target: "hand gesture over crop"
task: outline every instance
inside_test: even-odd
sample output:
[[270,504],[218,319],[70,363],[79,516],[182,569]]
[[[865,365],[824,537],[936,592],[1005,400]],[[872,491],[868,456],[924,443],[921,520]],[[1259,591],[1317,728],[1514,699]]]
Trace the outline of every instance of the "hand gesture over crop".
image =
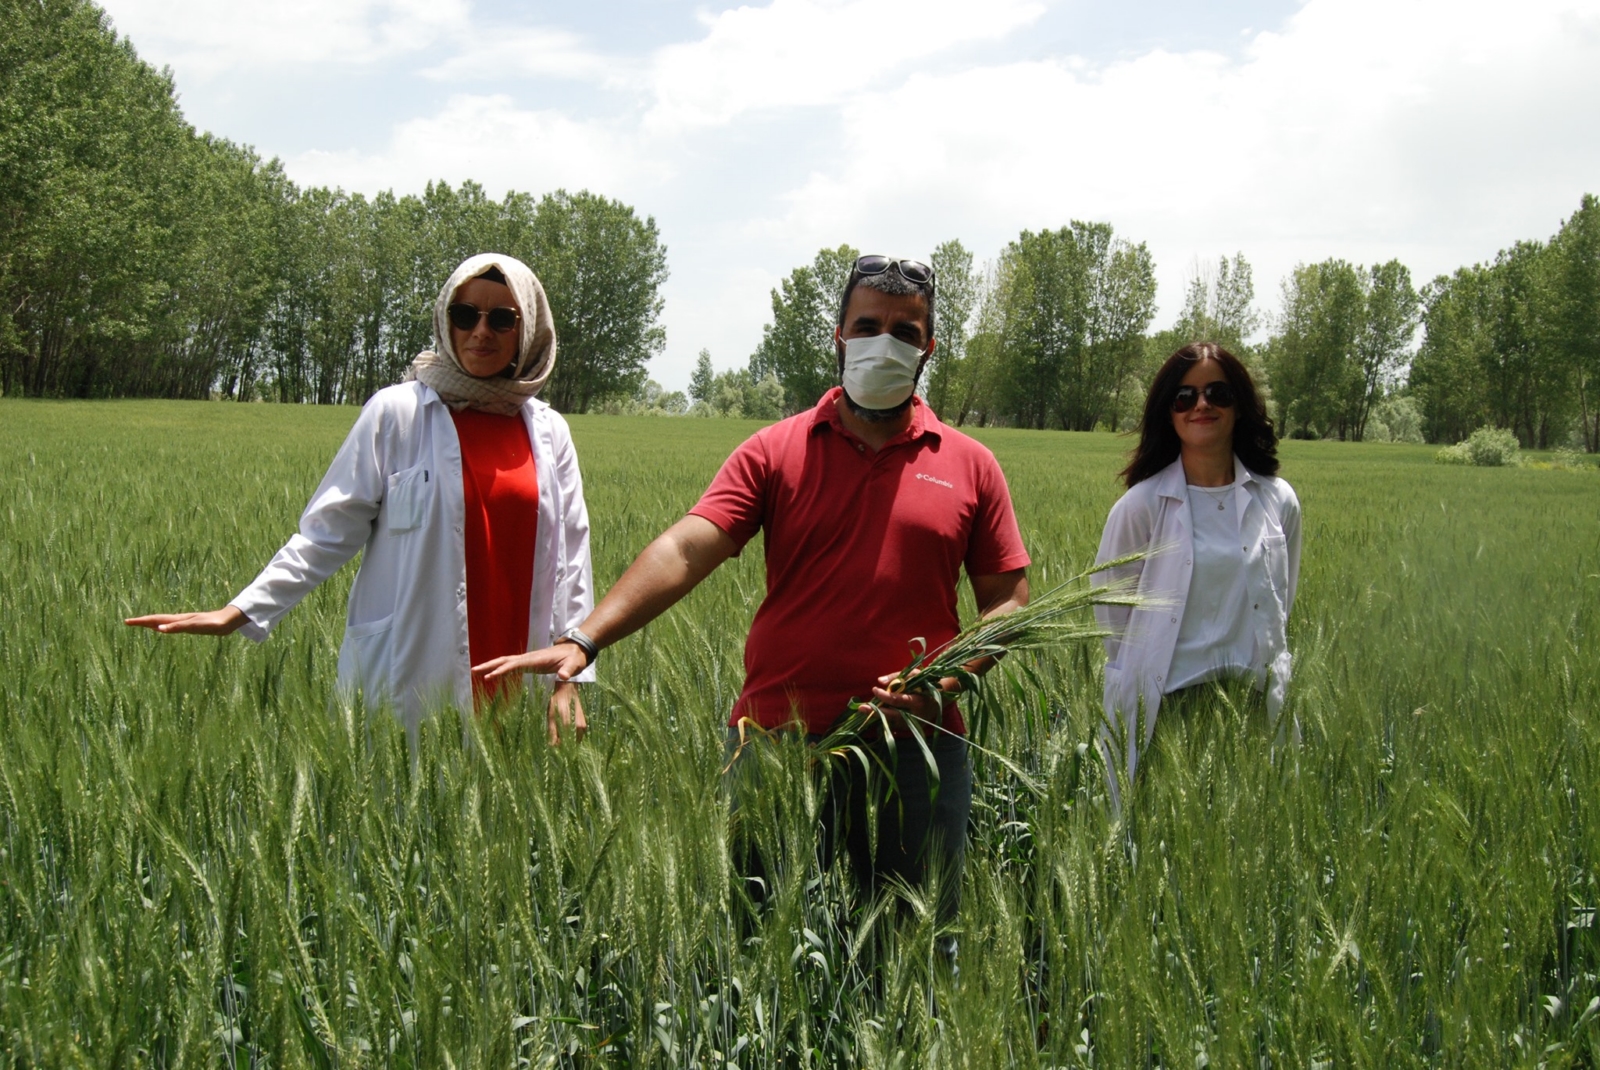
[[586,653],[573,643],[561,643],[544,649],[495,658],[472,667],[472,672],[481,687],[487,688],[509,677],[514,679],[525,673],[545,675],[554,674],[558,682],[550,697],[548,711],[549,740],[552,745],[558,745],[562,725],[582,739],[588,727],[576,686],[570,679],[582,671],[588,664]]
[[124,623],[130,626],[145,627],[163,634],[175,634],[182,633],[223,636],[231,634],[246,623],[247,619],[242,611],[231,605],[215,611],[147,615],[125,619]]

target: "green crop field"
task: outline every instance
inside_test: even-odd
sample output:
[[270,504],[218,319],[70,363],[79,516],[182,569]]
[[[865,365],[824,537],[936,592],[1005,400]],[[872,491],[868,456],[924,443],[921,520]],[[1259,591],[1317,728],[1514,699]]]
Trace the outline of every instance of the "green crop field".
[[[1289,706],[1302,738],[1225,699],[1162,728],[1121,822],[1112,821],[1094,749],[1100,654],[1084,647],[1008,665],[991,679],[988,746],[1027,776],[981,756],[955,972],[940,958],[926,898],[857,904],[843,872],[818,870],[811,847],[817,800],[803,748],[771,747],[747,832],[772,860],[773,896],[759,913],[735,896],[722,765],[722,722],[741,681],[743,632],[764,587],[757,544],[658,622],[606,654],[586,699],[594,727],[586,742],[547,748],[536,697],[501,712],[497,726],[438,719],[413,753],[388,714],[342,707],[332,685],[350,569],[310,597],[268,642],[160,637],[120,625],[125,614],[220,606],[251,578],[289,532],[355,410],[190,403],[52,403],[0,401],[0,1051],[11,1066],[970,1066],[1221,1067],[1596,1066],[1600,1047],[1600,472],[1442,467],[1425,447],[1287,442],[1282,455],[1306,513],[1303,577],[1290,635],[1298,666]],[[588,417],[571,421],[585,471],[600,588],[694,499],[751,423]],[[981,432],[1007,470],[1039,587],[1091,561],[1126,441],[1100,434]]]

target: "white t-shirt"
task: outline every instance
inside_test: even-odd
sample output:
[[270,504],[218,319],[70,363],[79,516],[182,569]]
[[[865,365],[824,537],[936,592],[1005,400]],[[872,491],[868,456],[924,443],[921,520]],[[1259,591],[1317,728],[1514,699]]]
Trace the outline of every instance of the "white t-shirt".
[[1164,692],[1168,693],[1198,683],[1227,676],[1249,674],[1255,658],[1256,638],[1253,617],[1247,610],[1247,554],[1240,541],[1240,520],[1236,507],[1237,483],[1216,487],[1187,486],[1192,532],[1193,566],[1189,588]]

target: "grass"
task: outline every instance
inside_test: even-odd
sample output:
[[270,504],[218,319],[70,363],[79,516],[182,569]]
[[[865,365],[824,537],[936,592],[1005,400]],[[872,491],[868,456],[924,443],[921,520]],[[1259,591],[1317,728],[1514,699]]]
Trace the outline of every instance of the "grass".
[[[217,606],[248,581],[285,536],[354,415],[353,410],[173,403],[51,403],[0,401],[0,1052],[11,1066],[216,1066],[1593,1066],[1600,1062],[1600,702],[1600,486],[1592,472],[1438,467],[1428,447],[1286,442],[1283,460],[1306,511],[1305,561],[1291,639],[1298,667],[1289,707],[1303,742],[1287,744],[1244,696],[1219,694],[1184,720],[1164,720],[1124,823],[1110,822],[1093,747],[1099,655],[1083,649],[1012,665],[992,689],[991,745],[1029,774],[1026,782],[980,760],[955,975],[941,963],[931,895],[855,905],[841,872],[819,872],[808,846],[819,800],[797,747],[763,748],[762,791],[739,827],[767,856],[773,894],[759,912],[735,895],[722,766],[722,722],[742,679],[742,634],[764,587],[754,546],[648,630],[607,653],[584,745],[546,748],[536,702],[503,710],[498,731],[437,721],[413,754],[388,716],[339,706],[331,689],[349,571],[310,597],[268,642],[160,639],[119,625],[129,612]],[[591,417],[572,420],[586,478],[602,589],[653,535],[688,507],[751,423]],[[1093,555],[1125,442],[1108,435],[981,432],[1007,471],[1039,587],[1077,572]]]

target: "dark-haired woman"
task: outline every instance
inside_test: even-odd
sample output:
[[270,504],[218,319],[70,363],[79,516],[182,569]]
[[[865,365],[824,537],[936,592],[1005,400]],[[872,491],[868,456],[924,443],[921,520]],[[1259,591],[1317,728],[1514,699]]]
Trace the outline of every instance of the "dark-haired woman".
[[1247,370],[1229,351],[1212,343],[1195,343],[1178,350],[1161,366],[1147,396],[1138,445],[1122,475],[1128,488],[1109,513],[1098,556],[1101,562],[1149,549],[1154,555],[1115,573],[1137,577],[1139,593],[1152,600],[1148,608],[1101,607],[1100,620],[1108,629],[1105,704],[1108,726],[1125,741],[1128,778],[1136,773],[1139,751],[1150,742],[1164,697],[1212,681],[1245,677],[1265,692],[1270,716],[1281,710],[1291,665],[1285,630],[1294,599],[1300,558],[1300,507],[1292,487],[1278,476],[1277,437]]
[[[362,689],[370,702],[389,701],[413,734],[425,713],[446,703],[468,711],[495,688],[474,688],[471,666],[493,658],[548,646],[583,619],[592,608],[588,521],[577,460],[565,420],[536,396],[553,369],[557,340],[543,287],[523,262],[500,254],[481,254],[463,261],[447,280],[434,306],[435,347],[416,356],[402,383],[380,390],[368,401],[305,510],[297,532],[246,589],[219,611],[132,617],[126,623],[166,633],[243,634],[259,642],[310,591],[360,551],[363,559],[351,590],[337,673],[342,690]],[[552,741],[560,721],[584,728],[575,681],[593,679],[589,667],[572,682],[556,684],[548,706]]]

